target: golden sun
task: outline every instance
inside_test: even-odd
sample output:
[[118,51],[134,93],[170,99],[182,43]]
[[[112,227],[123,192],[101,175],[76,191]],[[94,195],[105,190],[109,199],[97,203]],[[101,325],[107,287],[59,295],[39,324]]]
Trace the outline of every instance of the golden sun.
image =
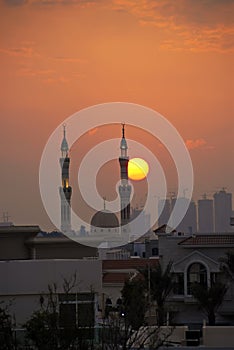
[[144,179],[147,175],[149,171],[149,166],[147,162],[141,158],[132,158],[134,159],[130,159],[128,165],[128,177],[132,180],[140,180]]

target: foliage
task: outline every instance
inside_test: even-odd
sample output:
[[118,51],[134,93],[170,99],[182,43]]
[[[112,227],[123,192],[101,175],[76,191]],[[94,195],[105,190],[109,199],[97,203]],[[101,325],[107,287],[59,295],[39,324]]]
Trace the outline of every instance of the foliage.
[[174,286],[173,277],[171,271],[172,266],[173,262],[171,260],[167,265],[164,270],[160,262],[154,267],[149,267],[145,269],[139,271],[143,274],[145,281],[145,288],[150,294],[151,300],[156,302],[157,306],[157,322],[159,326],[165,325],[165,304],[168,296],[172,290]]
[[27,334],[27,338],[31,340],[33,344],[37,347],[38,350],[53,350],[58,349],[58,334],[57,329],[58,321],[58,317],[57,313],[53,313],[47,310],[38,310],[40,311],[35,311],[29,321],[25,324]]
[[[100,349],[103,350],[119,350],[142,349],[146,346],[151,346],[152,349],[157,349],[164,344],[166,340],[173,332],[173,327],[169,327],[163,328],[158,325],[150,326],[146,324],[145,316],[146,312],[149,308],[147,290],[148,283],[146,282],[146,278],[142,278],[142,274],[131,280],[125,282],[122,292],[122,304],[118,305],[117,309],[112,307],[112,312],[109,311],[108,316],[102,329]],[[166,300],[168,289],[161,292],[161,299]],[[161,269],[160,277],[167,274],[171,267],[168,265],[168,271],[162,271]],[[156,295],[156,289],[154,281],[152,281],[153,290]],[[143,277],[148,271],[142,270]],[[156,274],[152,273],[152,280]],[[154,269],[151,269],[151,273],[155,271]],[[165,285],[168,286],[169,283]]]
[[0,338],[1,350],[11,350],[13,347],[13,337],[12,322],[10,314],[9,316],[8,306],[2,305],[0,307]]
[[116,308],[112,306],[107,298],[108,314],[107,312],[105,322],[101,331],[101,344],[100,348],[103,350],[115,350],[122,349],[124,350],[131,349],[134,342],[140,335],[143,340],[143,332],[139,330],[144,324],[145,314],[147,306],[144,284],[143,284],[142,280],[135,279],[133,280],[126,281],[121,292],[122,296],[121,303],[120,300]]
[[233,278],[234,272],[234,252],[232,251],[228,251],[227,253],[226,251],[226,256],[221,258],[220,257],[220,261],[224,263],[224,268],[225,268],[229,271]]
[[208,318],[209,325],[215,325],[216,317],[216,313],[221,304],[222,304],[227,288],[223,283],[214,283],[211,287],[207,288],[207,289],[203,286],[197,283],[194,283],[192,287],[192,293],[197,300],[199,304],[199,306],[206,314]]
[[123,305],[123,309],[125,320],[131,327],[135,330],[139,329],[143,324],[144,326],[145,315],[147,307],[147,303],[144,285],[142,281],[137,279],[130,281],[126,281],[122,290]]
[[[76,277],[75,275],[69,280],[64,279],[63,288],[64,293],[62,294],[63,300],[62,304],[63,308],[60,309],[61,305],[60,303],[56,284],[48,286],[48,294],[40,296],[40,309],[34,312],[25,325],[27,339],[39,350],[74,350],[72,349],[81,350],[91,350],[93,344],[87,340],[87,335],[89,336],[92,332],[91,330],[80,327],[74,319],[73,304],[69,303],[70,297],[76,295],[72,291],[76,284]],[[86,315],[81,315],[82,319],[87,318],[91,320],[86,311]],[[58,312],[62,310],[62,314]]]

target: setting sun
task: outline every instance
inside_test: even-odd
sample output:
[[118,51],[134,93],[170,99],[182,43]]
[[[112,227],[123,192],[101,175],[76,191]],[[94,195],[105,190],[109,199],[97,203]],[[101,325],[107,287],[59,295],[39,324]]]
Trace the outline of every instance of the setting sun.
[[141,158],[132,158],[134,159],[130,159],[128,165],[128,175],[131,180],[140,180],[144,179],[147,175],[149,171],[149,167],[147,162]]

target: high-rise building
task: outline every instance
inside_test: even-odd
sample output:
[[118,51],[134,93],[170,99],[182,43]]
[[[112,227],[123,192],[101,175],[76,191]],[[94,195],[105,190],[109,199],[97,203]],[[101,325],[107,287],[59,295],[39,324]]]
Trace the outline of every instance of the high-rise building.
[[213,200],[209,199],[208,200],[205,194],[202,199],[198,200],[198,229],[199,233],[213,233],[214,231],[214,217]]
[[129,232],[128,224],[130,219],[130,206],[131,186],[129,185],[128,178],[128,166],[129,158],[127,152],[128,148],[126,139],[125,138],[125,126],[126,125],[122,124],[122,137],[121,141],[120,146],[121,153],[119,159],[120,168],[121,182],[119,189],[121,209],[121,227],[126,226],[121,230],[124,232]]
[[[135,233],[143,233],[141,234],[148,232],[151,226],[150,223],[150,214],[146,213],[142,208],[132,208],[131,217],[131,234],[133,237]],[[140,215],[141,215],[141,219],[137,221],[133,221]],[[136,236],[138,239],[139,234]]]
[[225,188],[214,194],[214,204],[215,224],[215,232],[230,232],[231,230],[230,219],[232,215],[232,194],[225,191]]
[[171,207],[170,200],[165,198],[166,199],[160,199],[158,202],[158,225],[159,227],[163,225],[167,224],[170,217],[171,211]]
[[176,226],[175,221],[176,217],[172,218],[173,227],[179,232],[187,233],[191,234],[197,232],[197,218],[196,205],[194,201],[190,201],[188,198],[184,197],[179,197],[181,198],[173,198],[171,202],[171,207],[173,211],[176,202],[177,207],[177,211],[175,215],[183,215],[185,205],[188,205],[188,208],[181,222]]
[[66,129],[64,124],[63,129],[63,138],[61,146],[61,156],[60,160],[61,172],[61,187],[59,188],[61,203],[61,230],[64,232],[71,232],[71,207],[70,205],[71,201],[72,189],[70,185],[69,184],[69,171],[70,159],[68,155],[69,149],[68,144],[66,138]]

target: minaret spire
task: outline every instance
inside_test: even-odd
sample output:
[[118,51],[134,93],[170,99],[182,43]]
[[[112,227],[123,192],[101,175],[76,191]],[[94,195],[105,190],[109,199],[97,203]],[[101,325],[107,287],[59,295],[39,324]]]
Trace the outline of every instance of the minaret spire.
[[127,148],[128,150],[127,142],[125,138],[125,123],[122,123],[122,137],[120,145],[121,152],[121,156],[122,158],[126,158],[127,156]]
[[[126,225],[127,225],[130,219],[130,205],[131,187],[128,182],[128,166],[129,158],[127,152],[128,148],[126,139],[125,138],[125,123],[122,123],[122,138],[120,143],[120,147],[121,153],[119,159],[120,166],[121,184],[119,187],[119,191],[121,204],[121,226]],[[123,232],[128,232],[129,234],[129,229],[124,228]]]
[[69,149],[68,144],[66,138],[66,124],[63,124],[63,139],[61,144],[61,148],[62,158],[66,158],[68,154]]
[[122,123],[122,138],[125,138],[125,123]]
[[66,124],[63,124],[63,130],[64,138],[66,138]]
[[68,144],[66,138],[66,126],[64,123],[63,128],[63,139],[61,145],[61,153],[60,164],[62,172],[61,175],[61,186],[59,190],[60,190],[61,205],[61,230],[65,232],[70,232],[71,230],[71,208],[70,204],[71,200],[72,190],[71,186],[69,184],[69,171],[70,159],[68,155],[69,149]]

